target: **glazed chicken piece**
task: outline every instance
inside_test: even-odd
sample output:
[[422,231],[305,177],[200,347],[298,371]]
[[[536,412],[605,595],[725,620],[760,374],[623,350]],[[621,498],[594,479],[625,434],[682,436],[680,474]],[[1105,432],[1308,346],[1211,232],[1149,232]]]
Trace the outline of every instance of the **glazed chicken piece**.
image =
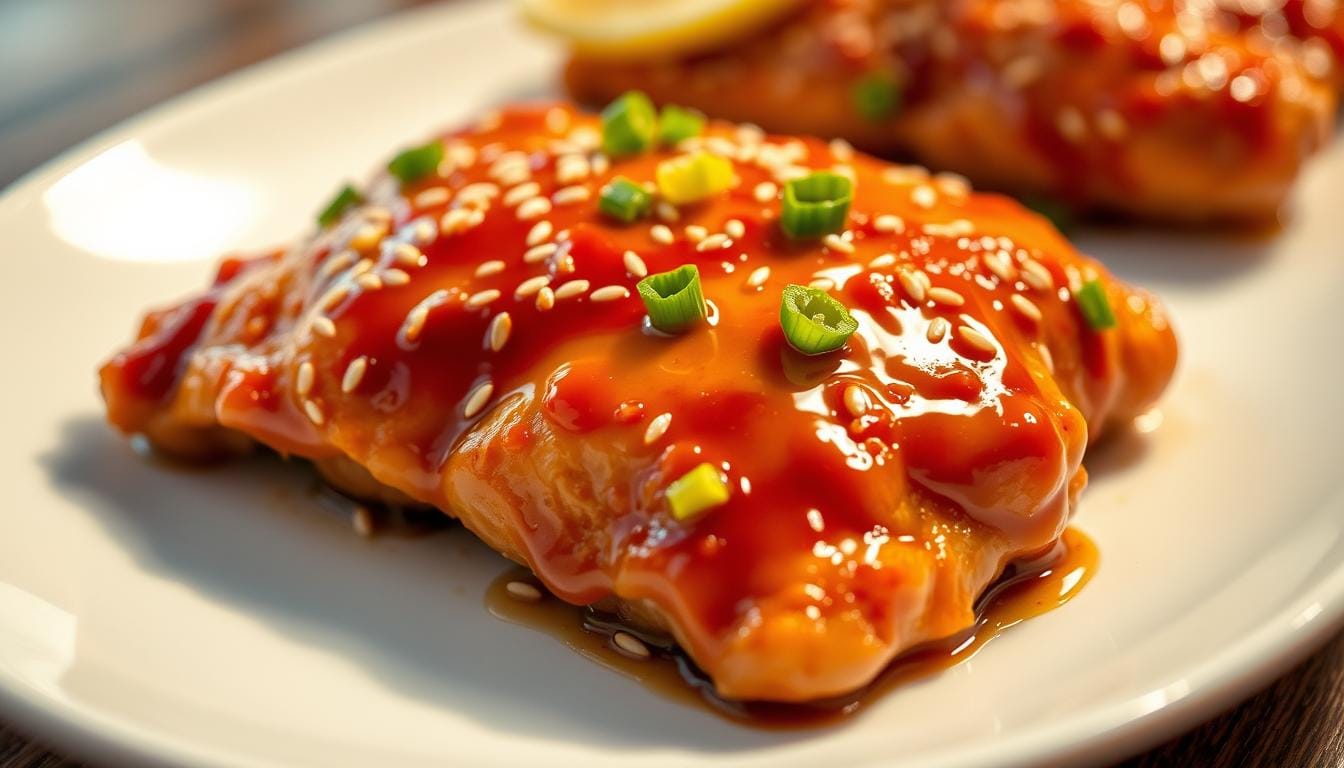
[[1333,124],[1339,78],[1333,54],[1344,53],[1344,12],[1334,0],[1271,0],[1264,2],[1190,0],[811,0],[794,15],[720,49],[678,59],[641,62],[575,56],[566,69],[567,88],[579,99],[599,104],[628,89],[643,89],[656,100],[696,107],[716,117],[754,122],[774,131],[845,138],[862,149],[964,174],[977,183],[1081,210],[1097,209],[1162,221],[1256,223],[1273,218],[1305,160],[1327,139]]
[[[531,568],[551,591],[571,604],[615,603],[629,622],[673,636],[728,698],[797,702],[855,691],[908,648],[957,635],[974,624],[976,598],[1011,564],[1047,553],[1063,533],[1086,478],[1080,462],[1090,438],[1148,408],[1169,381],[1176,356],[1174,336],[1157,301],[1112,279],[1099,264],[1080,255],[1043,219],[1006,198],[973,194],[964,183],[856,155],[846,147],[716,123],[678,146],[611,159],[599,150],[599,121],[564,105],[513,108],[435,141],[443,159],[410,184],[381,174],[337,222],[281,252],[226,260],[209,291],[147,317],[136,341],[101,369],[110,422],[178,454],[232,454],[255,442],[314,462],[334,483],[359,496],[430,504],[455,517],[497,551]],[[599,192],[618,175],[645,186],[665,161],[698,156],[702,145],[733,156],[731,187],[678,207],[661,198],[651,216],[624,225],[599,212]],[[780,182],[819,167],[854,177],[852,207],[840,230],[820,239],[792,239],[780,231]],[[848,308],[859,327],[842,348],[819,356],[799,353],[781,329],[781,292],[787,284],[817,285]],[[649,329],[637,281],[688,264],[698,267],[709,318],[673,335]],[[672,514],[669,485],[704,464],[727,499],[689,515]],[[1081,289],[1110,304],[1115,326],[1093,329],[1075,296]]]

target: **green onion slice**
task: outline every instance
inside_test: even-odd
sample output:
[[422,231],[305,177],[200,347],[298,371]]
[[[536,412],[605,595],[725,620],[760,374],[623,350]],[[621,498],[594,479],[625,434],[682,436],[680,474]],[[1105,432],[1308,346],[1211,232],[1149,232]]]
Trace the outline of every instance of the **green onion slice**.
[[674,105],[667,105],[662,110],[660,120],[660,140],[664,145],[673,146],[686,139],[700,135],[705,127],[706,121],[704,115],[696,111]]
[[324,228],[328,227],[338,221],[346,211],[363,201],[359,192],[351,185],[347,183],[339,191],[329,203],[322,209],[317,218],[319,225]]
[[652,146],[658,130],[655,107],[647,95],[639,91],[630,91],[619,97],[601,112],[603,149],[608,155],[617,156],[639,153]]
[[780,223],[786,234],[794,238],[818,237],[843,230],[852,199],[853,185],[847,177],[832,172],[814,172],[808,176],[790,181],[785,185]]
[[863,119],[873,122],[879,122],[892,116],[900,109],[902,96],[899,84],[891,73],[878,71],[867,75],[855,83],[851,90],[851,96],[855,109]]
[[692,264],[686,264],[672,271],[648,275],[637,284],[637,290],[646,307],[652,325],[658,330],[669,333],[677,333],[706,317],[707,311],[702,291],[698,268]]
[[731,493],[728,483],[720,470],[710,463],[702,463],[668,485],[666,495],[672,515],[678,520],[683,521],[690,519],[709,509],[720,506],[729,500]]
[[435,172],[444,157],[444,147],[442,142],[436,140],[421,146],[406,149],[394,157],[388,164],[387,170],[404,184],[411,184]]
[[631,223],[645,215],[652,206],[654,196],[640,185],[624,177],[618,177],[601,188],[599,195],[599,210],[604,214],[625,223]]
[[1076,302],[1088,325],[1095,331],[1099,331],[1114,328],[1117,321],[1104,288],[1100,280],[1094,279],[1084,283],[1075,295]]
[[791,346],[805,355],[819,355],[839,349],[858,328],[858,324],[845,306],[822,290],[800,285],[792,284],[785,287],[782,298],[780,314],[780,323]]

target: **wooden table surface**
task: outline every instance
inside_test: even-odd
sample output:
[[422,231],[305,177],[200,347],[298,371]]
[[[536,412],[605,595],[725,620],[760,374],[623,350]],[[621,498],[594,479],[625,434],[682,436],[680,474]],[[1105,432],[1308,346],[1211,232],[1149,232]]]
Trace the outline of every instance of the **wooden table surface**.
[[[0,0],[0,187],[73,144],[176,93],[282,51],[425,0]],[[1187,734],[1125,764],[1132,768],[1156,766],[1288,766],[1318,768],[1344,766],[1344,638],[1342,634],[1282,679],[1237,708]],[[61,743],[42,745],[0,722],[0,768],[53,768],[75,764],[61,756]]]

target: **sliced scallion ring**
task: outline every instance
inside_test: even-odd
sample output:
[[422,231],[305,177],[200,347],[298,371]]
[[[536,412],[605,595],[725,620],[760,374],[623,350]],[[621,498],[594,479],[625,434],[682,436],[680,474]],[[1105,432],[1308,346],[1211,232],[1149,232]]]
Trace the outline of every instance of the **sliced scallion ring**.
[[646,307],[651,323],[656,329],[668,333],[677,333],[708,316],[702,290],[698,268],[692,264],[686,264],[675,270],[649,275],[637,283],[637,290]]
[[317,218],[320,226],[324,228],[329,227],[340,219],[347,210],[361,202],[362,198],[358,191],[350,184],[345,184],[323,210],[319,213]]
[[857,329],[858,324],[845,306],[822,290],[800,285],[792,284],[785,287],[781,301],[780,322],[788,342],[798,351],[807,355],[819,355],[840,349]]
[[603,150],[609,155],[618,156],[640,153],[652,146],[658,130],[657,114],[654,105],[647,95],[639,91],[629,91],[610,103],[601,113]]
[[599,195],[599,209],[603,214],[628,224],[644,216],[652,206],[653,200],[652,194],[636,183],[624,177],[618,177],[601,188]]
[[424,145],[407,149],[395,156],[388,164],[387,170],[404,184],[412,184],[435,172],[444,157],[444,147],[442,142],[435,140]]
[[806,238],[819,237],[840,231],[844,228],[852,198],[853,184],[847,177],[832,172],[815,172],[805,177],[789,181],[784,188],[780,224],[786,234],[794,238]]
[[704,115],[696,111],[674,105],[667,105],[662,110],[659,123],[660,129],[660,140],[664,145],[673,146],[686,139],[700,135],[704,129],[706,121]]
[[1099,279],[1093,279],[1084,283],[1075,295],[1075,299],[1082,314],[1089,327],[1096,331],[1106,330],[1114,327],[1118,324],[1103,285]]

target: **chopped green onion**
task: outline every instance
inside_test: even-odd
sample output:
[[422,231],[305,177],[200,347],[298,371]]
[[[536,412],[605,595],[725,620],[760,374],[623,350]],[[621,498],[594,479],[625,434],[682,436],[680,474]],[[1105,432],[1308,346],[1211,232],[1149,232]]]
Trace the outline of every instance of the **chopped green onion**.
[[345,212],[362,201],[362,197],[356,189],[350,184],[345,184],[336,195],[318,215],[318,224],[324,228],[330,226],[340,219]]
[[702,291],[698,268],[691,263],[672,271],[648,275],[637,284],[637,290],[646,307],[651,322],[656,329],[669,333],[680,332],[708,315]]
[[701,113],[675,105],[667,105],[662,110],[660,120],[660,140],[664,145],[673,146],[686,139],[700,135],[705,126],[705,117]]
[[663,161],[656,169],[657,186],[662,197],[672,205],[681,205],[705,199],[731,188],[736,181],[732,162],[725,158],[702,151]]
[[601,114],[603,150],[609,155],[616,156],[639,153],[651,147],[657,134],[657,116],[654,105],[647,95],[639,91],[631,91],[622,95],[606,107]]
[[1117,321],[1104,288],[1100,280],[1094,279],[1084,283],[1075,295],[1078,306],[1086,321],[1093,330],[1098,331],[1115,328]]
[[791,346],[805,355],[819,355],[839,349],[857,329],[858,324],[845,306],[822,290],[800,285],[792,284],[785,287],[782,298],[780,314],[780,323]]
[[856,110],[861,117],[869,121],[878,122],[889,118],[900,109],[902,96],[899,84],[891,73],[878,71],[867,75],[855,83],[851,91],[851,96]]
[[435,172],[444,156],[444,147],[442,142],[436,140],[421,146],[406,149],[394,157],[388,164],[387,170],[404,184],[411,184]]
[[666,495],[672,515],[678,520],[685,521],[709,509],[720,506],[730,499],[730,488],[721,471],[709,463],[702,463],[668,485]]
[[599,196],[599,209],[602,213],[627,224],[631,223],[645,215],[652,206],[654,196],[640,185],[624,177],[618,177],[601,188]]
[[784,190],[780,223],[785,233],[794,238],[817,237],[840,231],[844,228],[852,197],[853,183],[846,177],[832,172],[815,172],[805,177],[788,181]]

